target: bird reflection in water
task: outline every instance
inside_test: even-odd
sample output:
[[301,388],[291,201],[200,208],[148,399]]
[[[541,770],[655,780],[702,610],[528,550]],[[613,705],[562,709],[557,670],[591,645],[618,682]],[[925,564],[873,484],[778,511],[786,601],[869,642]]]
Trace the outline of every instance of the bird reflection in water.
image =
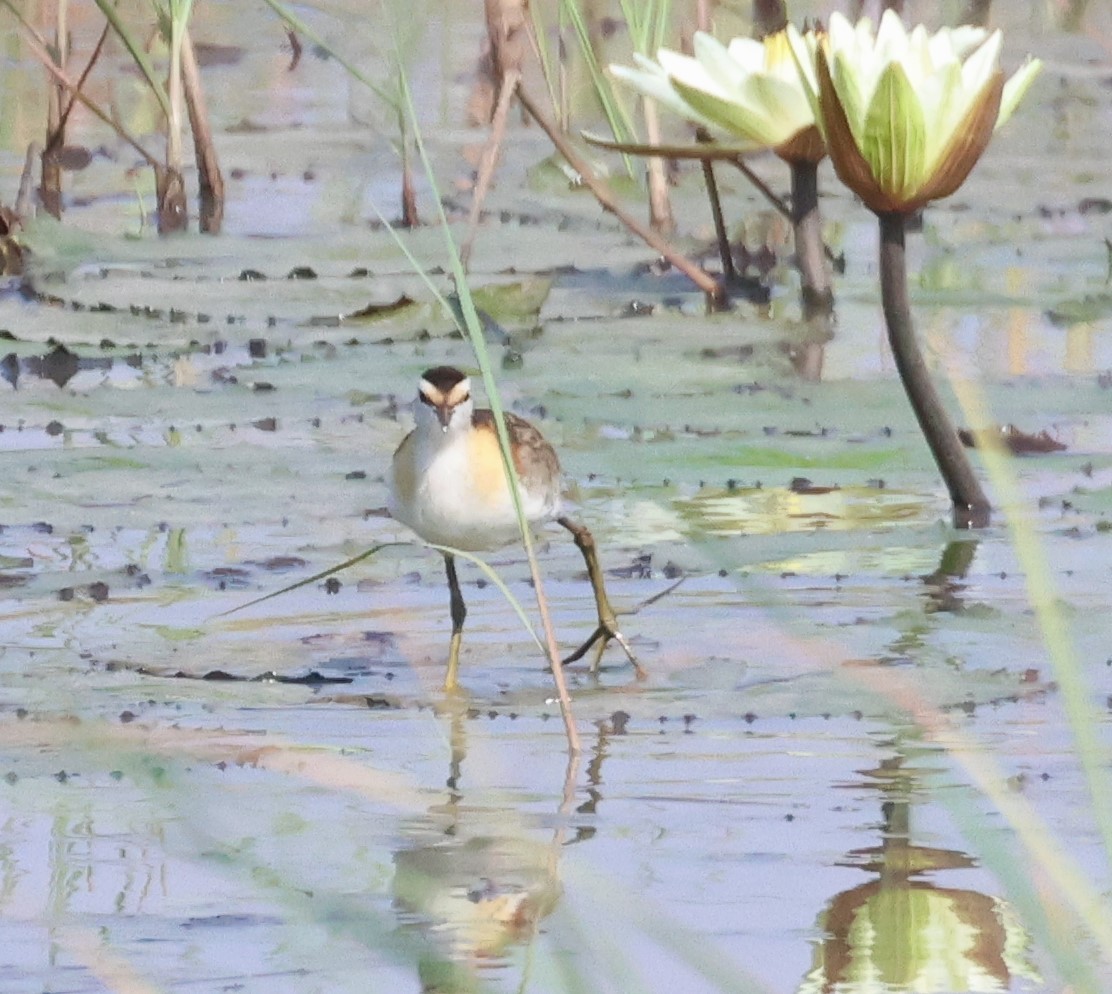
[[601,726],[589,773],[592,789],[586,806],[575,807],[579,759],[569,760],[554,832],[548,840],[539,840],[530,825],[515,820],[512,810],[479,802],[473,791],[465,800],[462,784],[467,748],[468,705],[460,700],[448,702],[450,755],[446,800],[429,808],[428,815],[412,833],[413,844],[395,854],[393,892],[404,930],[419,933],[425,950],[417,962],[422,991],[439,994],[459,994],[484,987],[484,973],[505,968],[515,947],[529,945],[536,937],[543,921],[556,907],[563,892],[557,865],[564,845],[591,837],[589,831],[566,840],[568,818],[593,812],[601,779],[600,766],[610,725]]

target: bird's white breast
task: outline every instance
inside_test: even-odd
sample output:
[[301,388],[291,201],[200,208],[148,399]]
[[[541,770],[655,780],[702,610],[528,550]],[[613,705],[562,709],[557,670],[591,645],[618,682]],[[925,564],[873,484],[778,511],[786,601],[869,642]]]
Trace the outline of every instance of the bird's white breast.
[[[478,444],[474,431],[424,432],[419,430],[405,442],[396,457],[391,483],[390,511],[394,517],[414,530],[424,541],[471,551],[495,549],[513,541],[520,535],[516,515],[497,449]],[[531,525],[555,516],[558,508],[558,480],[538,494],[522,489],[522,506]],[[491,464],[491,451],[498,462]]]

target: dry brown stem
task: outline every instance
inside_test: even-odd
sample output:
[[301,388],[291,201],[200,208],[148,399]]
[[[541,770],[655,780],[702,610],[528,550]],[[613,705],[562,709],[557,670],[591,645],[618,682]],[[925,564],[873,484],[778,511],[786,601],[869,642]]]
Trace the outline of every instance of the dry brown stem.
[[224,183],[213,139],[212,130],[193,45],[190,35],[186,30],[182,44],[182,78],[184,94],[193,141],[198,172],[199,200],[199,228],[203,232],[217,235],[221,230],[225,198]]
[[[652,228],[663,235],[668,235],[674,232],[676,226],[670,199],[664,158],[654,156],[648,159],[647,168],[647,176],[650,212],[650,223]],[[654,99],[644,99],[643,104],[647,140],[651,144],[661,144],[661,132],[658,109]]]
[[[62,213],[62,169],[58,154],[64,144],[64,128],[63,105],[65,101],[65,89],[53,78],[48,93],[46,139],[41,165],[40,199],[44,209],[55,218],[60,218]],[[67,19],[68,0],[57,0],[53,51],[50,56],[59,69],[63,69],[68,58]]]
[[546,134],[560,153],[594,195],[603,210],[612,214],[630,231],[659,253],[662,258],[693,281],[707,296],[709,306],[716,310],[726,307],[726,295],[723,286],[709,274],[674,249],[661,235],[642,223],[621,207],[608,184],[594,173],[587,161],[580,155],[567,137],[529,94],[524,85],[519,83],[517,91],[519,99],[525,108]]

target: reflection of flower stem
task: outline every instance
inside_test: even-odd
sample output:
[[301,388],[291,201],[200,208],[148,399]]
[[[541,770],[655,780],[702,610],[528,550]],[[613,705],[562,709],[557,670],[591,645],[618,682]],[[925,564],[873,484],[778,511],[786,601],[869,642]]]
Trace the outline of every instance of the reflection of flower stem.
[[990,506],[932,381],[917,341],[911,317],[908,295],[905,246],[905,216],[899,212],[878,214],[880,225],[880,272],[882,299],[889,340],[898,371],[917,419],[948,489],[954,507],[954,522],[957,527],[985,527],[989,522]]
[[804,320],[828,320],[833,314],[833,297],[829,271],[825,258],[818,201],[817,163],[806,161],[792,161],[791,166],[792,199],[791,203],[795,250],[802,281],[802,301]]

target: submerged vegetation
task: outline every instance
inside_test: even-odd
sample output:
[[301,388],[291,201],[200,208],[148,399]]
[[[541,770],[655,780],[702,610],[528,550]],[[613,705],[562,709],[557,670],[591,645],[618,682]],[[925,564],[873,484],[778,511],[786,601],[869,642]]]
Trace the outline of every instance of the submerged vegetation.
[[[1086,3],[852,4],[848,21],[825,3],[487,1],[483,6],[380,3],[366,23],[347,10],[269,2],[248,16],[235,5],[0,2],[10,58],[0,68],[0,197],[20,189],[0,215],[0,454],[8,484],[0,496],[0,944],[16,951],[0,973],[14,991],[60,986],[71,971],[108,989],[395,990],[1100,991],[1112,957],[1106,908],[1112,847],[1107,694],[1107,549],[1112,504],[1107,199],[1092,184],[1108,154],[1106,22]],[[489,406],[543,422],[598,545],[607,586],[649,679],[559,663],[594,615],[576,548],[522,531],[527,569],[512,549],[460,570],[471,612],[457,696],[440,693],[447,614],[436,558],[384,515],[384,475],[418,371],[441,362],[477,368]],[[958,432],[944,409],[949,394],[971,428]],[[182,151],[188,121],[196,165]]]

